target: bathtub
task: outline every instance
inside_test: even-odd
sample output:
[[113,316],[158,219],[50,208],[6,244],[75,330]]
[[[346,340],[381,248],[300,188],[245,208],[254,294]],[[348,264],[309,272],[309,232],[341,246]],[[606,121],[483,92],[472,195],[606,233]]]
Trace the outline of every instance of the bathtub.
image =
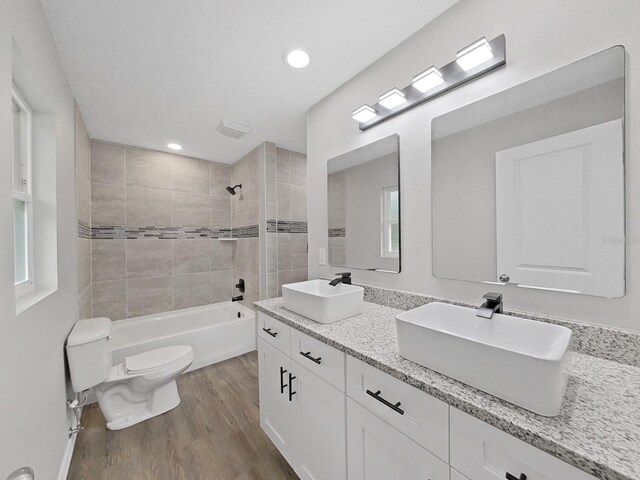
[[194,361],[187,371],[193,370],[255,350],[256,346],[255,313],[241,304],[228,301],[204,306],[133,318],[113,322],[110,342],[114,365],[124,362],[125,357],[157,348],[179,344],[190,345],[194,352]]

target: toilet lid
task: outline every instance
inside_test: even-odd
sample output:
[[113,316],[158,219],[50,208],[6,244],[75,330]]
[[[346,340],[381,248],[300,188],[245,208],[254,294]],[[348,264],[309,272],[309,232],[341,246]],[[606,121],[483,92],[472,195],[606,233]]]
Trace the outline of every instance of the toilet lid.
[[191,354],[192,350],[191,346],[185,345],[177,345],[175,346],[165,347],[152,350],[136,355],[126,357],[124,362],[127,373],[141,373],[159,369],[183,359]]

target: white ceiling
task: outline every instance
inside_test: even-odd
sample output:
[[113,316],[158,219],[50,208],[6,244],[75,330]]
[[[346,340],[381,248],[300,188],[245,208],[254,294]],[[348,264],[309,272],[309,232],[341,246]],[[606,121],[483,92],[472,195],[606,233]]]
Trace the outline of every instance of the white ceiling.
[[[91,136],[99,139],[165,151],[167,142],[181,143],[185,155],[231,163],[262,141],[269,141],[296,151],[306,151],[306,110],[315,103],[454,4],[456,0],[182,0],[42,0],[68,77]],[[283,51],[300,47],[310,54],[311,64],[303,70],[292,69],[282,61]],[[222,119],[250,126],[252,130],[240,140],[220,136],[215,129]]]

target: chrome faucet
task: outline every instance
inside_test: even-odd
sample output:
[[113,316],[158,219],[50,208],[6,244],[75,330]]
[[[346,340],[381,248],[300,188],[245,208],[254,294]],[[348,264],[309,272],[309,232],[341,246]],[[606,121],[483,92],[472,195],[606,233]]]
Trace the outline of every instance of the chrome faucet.
[[497,293],[493,292],[489,292],[482,296],[486,300],[477,310],[476,316],[489,319],[493,317],[494,313],[503,313],[503,309],[502,294]]
[[351,272],[344,272],[342,273],[338,273],[339,277],[338,277],[328,283],[332,286],[336,286],[340,283],[349,284],[351,284]]

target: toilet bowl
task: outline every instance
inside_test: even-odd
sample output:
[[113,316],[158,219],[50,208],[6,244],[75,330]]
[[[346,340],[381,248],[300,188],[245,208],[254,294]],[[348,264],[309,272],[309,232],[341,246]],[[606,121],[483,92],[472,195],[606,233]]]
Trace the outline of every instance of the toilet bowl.
[[124,363],[113,366],[108,378],[94,388],[100,408],[107,422],[107,429],[114,430],[125,428],[157,415],[164,413],[178,406],[180,399],[175,378],[190,366],[194,358],[191,346],[179,345],[156,349],[126,358]]
[[122,429],[166,412],[178,406],[180,399],[175,378],[189,367],[193,361],[194,355],[192,348],[187,345],[177,345],[155,349],[125,358],[124,362],[113,366],[109,340],[111,332],[111,321],[106,317],[77,321],[68,338],[66,347],[73,389],[78,393],[93,387],[101,410],[107,422],[107,428],[112,430]]

